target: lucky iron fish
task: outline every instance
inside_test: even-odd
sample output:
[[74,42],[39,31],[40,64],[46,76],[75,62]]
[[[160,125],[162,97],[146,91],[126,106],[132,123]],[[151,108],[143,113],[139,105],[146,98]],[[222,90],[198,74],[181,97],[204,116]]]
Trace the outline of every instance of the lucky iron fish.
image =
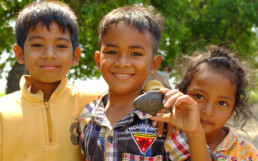
[[159,110],[163,109],[170,110],[171,113],[171,108],[164,108],[162,101],[163,101],[164,95],[164,94],[157,90],[152,90],[154,91],[150,91],[139,96],[135,99],[133,103],[134,107],[138,110],[149,114],[155,116]]

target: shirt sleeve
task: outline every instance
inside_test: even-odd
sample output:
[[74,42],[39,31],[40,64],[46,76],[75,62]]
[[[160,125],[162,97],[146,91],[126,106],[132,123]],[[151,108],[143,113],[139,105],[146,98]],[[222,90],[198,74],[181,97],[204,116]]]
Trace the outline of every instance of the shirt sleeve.
[[252,149],[249,151],[249,158],[248,156],[249,161],[258,161],[258,151],[254,145],[249,142],[247,146],[247,150],[248,148]]
[[182,132],[177,136],[173,134],[169,140],[168,138],[165,142],[164,147],[167,154],[169,158],[170,159],[172,160],[183,161],[189,158],[190,156],[189,147],[186,135]]

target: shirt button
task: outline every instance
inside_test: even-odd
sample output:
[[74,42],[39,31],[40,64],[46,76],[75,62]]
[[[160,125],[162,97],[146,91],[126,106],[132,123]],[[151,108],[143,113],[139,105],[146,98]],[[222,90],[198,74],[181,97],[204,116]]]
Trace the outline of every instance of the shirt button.
[[108,142],[112,143],[113,141],[113,137],[111,136],[108,137]]

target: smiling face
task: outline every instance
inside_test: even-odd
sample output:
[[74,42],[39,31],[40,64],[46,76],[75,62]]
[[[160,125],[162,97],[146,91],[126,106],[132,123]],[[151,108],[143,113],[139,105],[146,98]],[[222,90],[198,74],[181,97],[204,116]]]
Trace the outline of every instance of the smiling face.
[[31,29],[28,34],[24,44],[24,51],[17,45],[14,46],[14,49],[16,56],[17,61],[22,64],[25,64],[31,76],[31,81],[32,85],[39,86],[43,84],[49,84],[58,82],[65,77],[71,66],[72,65],[76,65],[79,59],[80,55],[80,48],[75,49],[73,54],[73,48],[72,43],[70,38],[70,34],[67,29],[63,32],[55,22],[49,25],[49,29],[45,26],[40,23],[37,24],[35,28]]
[[225,124],[230,117],[233,111],[235,102],[236,88],[236,83],[231,81],[231,79],[223,74],[219,73],[222,71],[215,71],[210,68],[207,64],[203,64],[198,68],[200,69],[195,75],[187,89],[186,94],[190,95],[198,104],[200,112],[201,123],[206,135],[206,139],[210,135],[215,136],[219,134],[221,129]]
[[142,85],[147,77],[150,73],[154,74],[158,68],[161,60],[161,56],[153,56],[152,35],[147,31],[142,33],[137,30],[134,26],[130,26],[123,23],[119,23],[114,26],[105,33],[101,43],[100,53],[95,52],[95,59],[97,66],[106,82],[108,83],[110,92],[113,92],[119,94],[129,94],[133,92],[141,92]]

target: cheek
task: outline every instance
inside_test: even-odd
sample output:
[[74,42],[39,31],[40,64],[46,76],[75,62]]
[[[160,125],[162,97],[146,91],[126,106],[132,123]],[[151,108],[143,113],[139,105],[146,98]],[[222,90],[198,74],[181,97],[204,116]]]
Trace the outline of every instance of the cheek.
[[216,112],[216,116],[219,117],[223,117],[224,118],[223,121],[224,119],[226,123],[228,119],[229,120],[232,115],[232,110],[219,110],[217,111]]

